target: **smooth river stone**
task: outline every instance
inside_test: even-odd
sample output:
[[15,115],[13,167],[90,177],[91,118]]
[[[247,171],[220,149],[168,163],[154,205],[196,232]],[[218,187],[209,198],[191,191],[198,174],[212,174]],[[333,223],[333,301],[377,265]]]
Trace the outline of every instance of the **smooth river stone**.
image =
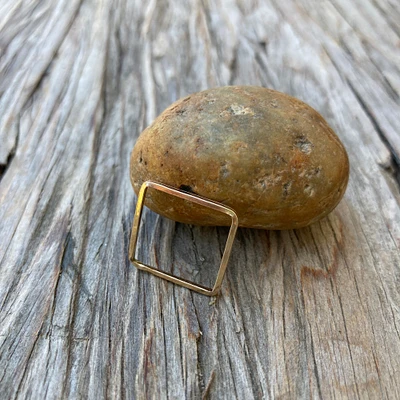
[[[130,176],[136,195],[144,181],[151,180],[185,190],[222,203],[234,209],[238,216],[240,226],[267,229],[289,229],[307,226],[325,216],[334,209],[344,194],[349,176],[349,163],[346,151],[339,139],[320,114],[302,101],[277,91],[255,86],[228,86],[208,90],[193,94],[179,100],[166,109],[139,137],[131,155]],[[154,190],[150,188],[144,204],[154,211],[168,218],[185,223],[203,225],[230,225],[230,220],[226,215]]]

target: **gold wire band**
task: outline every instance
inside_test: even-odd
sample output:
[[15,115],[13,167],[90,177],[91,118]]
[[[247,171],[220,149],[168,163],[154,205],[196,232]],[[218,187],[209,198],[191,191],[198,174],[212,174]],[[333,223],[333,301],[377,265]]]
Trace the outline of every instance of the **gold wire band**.
[[[189,193],[179,190],[163,184],[151,181],[147,181],[142,184],[137,201],[129,247],[129,258],[132,264],[138,268],[159,277],[192,290],[205,295],[214,296],[218,293],[222,284],[238,226],[238,217],[234,210],[220,203]],[[230,216],[232,220],[227,240],[217,276],[214,286],[210,288],[204,286],[184,279],[144,264],[135,258],[136,249],[140,224],[146,193],[149,187],[166,193],[176,197],[184,199],[192,202],[226,214]]]

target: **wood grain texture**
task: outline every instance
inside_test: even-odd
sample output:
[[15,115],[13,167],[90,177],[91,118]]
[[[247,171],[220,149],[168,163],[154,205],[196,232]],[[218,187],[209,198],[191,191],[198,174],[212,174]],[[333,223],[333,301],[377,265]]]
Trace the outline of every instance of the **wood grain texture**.
[[[186,398],[237,399],[358,398],[400,399],[400,201],[399,190],[400,140],[400,3],[393,0],[215,0],[83,0],[5,1],[0,2],[0,233],[0,392],[3,399],[113,398],[130,399]],[[250,84],[266,86],[294,95],[317,109],[338,133],[349,153],[352,174],[345,198],[331,215],[313,226],[295,231],[261,231],[240,228],[221,295],[214,301],[140,272],[130,265],[126,256],[135,200],[128,173],[129,154],[140,132],[162,110],[179,97],[209,87],[229,84]],[[138,253],[143,261],[207,283],[213,278],[227,234],[226,228],[203,228],[172,223],[150,212],[145,212]]]

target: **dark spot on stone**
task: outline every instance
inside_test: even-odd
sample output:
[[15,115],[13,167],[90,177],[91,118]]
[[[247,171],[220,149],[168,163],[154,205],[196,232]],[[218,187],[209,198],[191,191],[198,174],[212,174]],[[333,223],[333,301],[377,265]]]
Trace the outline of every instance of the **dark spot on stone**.
[[147,167],[147,161],[144,161],[144,163]]
[[284,184],[283,185],[283,196],[286,197],[289,195],[292,184],[292,182],[288,182]]
[[300,151],[304,153],[305,154],[309,154],[312,152],[312,148],[315,146],[303,135],[301,135],[296,137],[294,142],[294,146],[300,149]]
[[185,185],[183,184],[179,186],[179,189],[186,192],[193,193],[194,193],[191,186],[189,185]]
[[310,197],[314,196],[315,191],[313,187],[311,185],[307,184],[304,187],[304,192]]

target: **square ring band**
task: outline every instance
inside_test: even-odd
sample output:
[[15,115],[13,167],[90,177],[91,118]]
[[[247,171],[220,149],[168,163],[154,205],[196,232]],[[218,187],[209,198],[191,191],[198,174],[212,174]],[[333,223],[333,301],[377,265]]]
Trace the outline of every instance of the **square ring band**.
[[[210,296],[215,296],[218,292],[221,286],[227,266],[237,229],[238,225],[238,217],[234,210],[220,203],[186,192],[181,191],[169,186],[151,181],[147,181],[142,184],[137,201],[129,247],[129,259],[137,268],[148,272],[159,277],[202,294]],[[145,264],[135,258],[138,235],[143,207],[146,194],[148,187],[168,194],[203,206],[226,214],[231,217],[231,224],[227,240],[217,276],[214,286],[210,288],[204,286],[181,278]]]

